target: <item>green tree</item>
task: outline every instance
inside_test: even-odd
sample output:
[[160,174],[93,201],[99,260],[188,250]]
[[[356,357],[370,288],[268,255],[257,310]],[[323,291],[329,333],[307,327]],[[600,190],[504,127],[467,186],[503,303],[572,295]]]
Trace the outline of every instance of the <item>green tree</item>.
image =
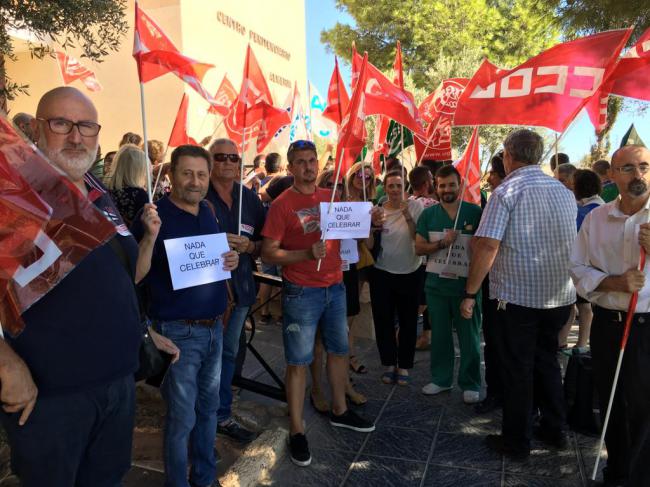
[[513,66],[557,42],[560,32],[553,16],[535,0],[469,0],[461,2],[454,0],[337,0],[337,7],[348,12],[354,18],[356,26],[338,23],[331,29],[321,32],[321,40],[331,50],[341,57],[349,61],[351,57],[351,45],[355,40],[358,52],[368,51],[371,62],[381,69],[388,69],[392,63],[396,41],[401,40],[404,57],[405,70],[411,75],[416,86],[430,91],[441,81],[427,76],[427,71],[441,55],[454,59],[459,59],[464,48],[476,52],[477,61],[486,56],[496,63],[505,67]]
[[635,26],[634,38],[638,37],[644,30],[650,26],[650,3],[646,0],[629,1],[613,0],[565,0],[558,2],[558,0],[542,0],[541,4],[555,11],[557,21],[567,33],[579,34],[591,33],[613,29]]
[[6,101],[14,98],[18,92],[26,93],[28,86],[21,80],[11,80],[6,77],[5,58],[15,59],[13,42],[11,32],[24,29],[36,38],[38,42],[27,42],[31,55],[39,59],[52,54],[51,43],[59,44],[64,48],[79,46],[83,51],[82,56],[101,63],[101,58],[110,52],[118,50],[122,35],[126,33],[128,26],[124,18],[126,5],[126,0],[0,0],[0,19],[4,28],[0,30],[0,105],[6,112]]

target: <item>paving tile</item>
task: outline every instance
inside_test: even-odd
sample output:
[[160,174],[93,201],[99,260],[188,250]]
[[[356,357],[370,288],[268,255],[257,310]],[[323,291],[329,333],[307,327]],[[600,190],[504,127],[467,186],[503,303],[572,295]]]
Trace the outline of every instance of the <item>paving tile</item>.
[[485,471],[470,469],[465,469],[441,467],[436,465],[429,465],[426,474],[424,482],[422,487],[501,487],[501,472],[496,472]]
[[346,429],[333,427],[329,424],[329,420],[324,418],[314,418],[313,422],[307,431],[307,436],[309,444],[319,448],[351,452],[355,453],[358,452],[366,438],[367,434],[357,432]]
[[124,479],[124,487],[162,487],[164,483],[165,477],[163,473],[139,467],[133,466]]
[[486,446],[482,435],[440,433],[440,431],[437,436],[430,464],[443,465],[443,466],[472,468],[497,472],[501,472],[502,468],[502,459],[500,455],[492,451]]
[[442,414],[443,408],[439,406],[424,404],[420,402],[410,401],[412,402],[389,400],[379,420],[378,425],[396,426],[398,427],[425,430],[432,430],[437,428],[440,416]]
[[480,415],[475,412],[473,406],[463,404],[457,405],[450,401],[450,404],[446,407],[441,420],[440,429],[441,432],[457,433],[469,434],[473,435],[478,434],[483,435],[500,433],[501,427],[501,411],[496,411],[488,414]]
[[579,478],[577,479],[562,479],[538,477],[505,474],[504,487],[579,487],[583,485]]
[[331,487],[337,487],[342,481],[347,471],[350,464],[354,458],[354,453],[319,449],[311,447],[312,461],[311,465],[307,467],[299,467],[294,465],[290,460],[288,454],[285,456],[271,474],[271,480],[263,485],[269,485],[281,487],[302,487],[306,486]]
[[352,374],[353,386],[355,390],[370,399],[378,399],[385,400],[394,388],[392,386],[381,383],[379,376],[375,377],[372,373],[362,375]]
[[580,471],[576,452],[573,440],[570,447],[561,451],[549,448],[538,442],[533,441],[530,457],[526,461],[520,462],[512,461],[506,458],[505,463],[505,472],[510,473],[573,480],[578,486],[580,481]]
[[[419,487],[423,477],[425,465],[424,463],[409,461],[391,459],[362,455],[351,465],[348,477],[344,485],[348,487]],[[311,487],[318,484],[305,484]]]
[[375,432],[371,433],[363,449],[362,454],[367,455],[379,456],[396,458],[426,462],[429,454],[434,435],[434,431],[426,431],[389,427],[381,425]]

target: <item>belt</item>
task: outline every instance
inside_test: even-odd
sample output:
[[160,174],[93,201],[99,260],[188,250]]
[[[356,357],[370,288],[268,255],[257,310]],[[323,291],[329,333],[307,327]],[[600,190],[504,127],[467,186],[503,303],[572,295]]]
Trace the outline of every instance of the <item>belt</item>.
[[[606,317],[609,321],[624,322],[626,318],[627,312],[625,311],[612,310],[598,306],[599,305],[593,305],[594,312]],[[650,313],[635,313],[634,316],[635,320],[642,324],[647,322],[650,323]]]
[[191,320],[189,319],[179,320],[188,325],[202,326],[211,327],[220,319],[222,319],[223,315],[220,315],[212,319],[199,319]]

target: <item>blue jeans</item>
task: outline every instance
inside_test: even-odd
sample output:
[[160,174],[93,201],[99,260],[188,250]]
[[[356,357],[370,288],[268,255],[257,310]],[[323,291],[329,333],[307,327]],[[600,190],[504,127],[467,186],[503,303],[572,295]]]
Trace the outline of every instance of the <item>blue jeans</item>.
[[0,409],[0,420],[7,433],[11,450],[11,469],[20,477],[23,487],[118,487],[122,485],[122,480],[131,467],[131,452],[135,405],[135,390],[133,376],[131,375],[105,385],[90,388],[82,392],[52,396],[38,397],[35,407],[24,426],[18,426],[19,413],[8,414]]
[[287,364],[297,366],[309,365],[313,360],[313,350],[317,327],[321,326],[321,335],[324,347],[327,352],[336,355],[348,355],[348,338],[346,304],[346,293],[344,283],[339,283],[324,288],[301,286],[284,280],[282,292],[283,326],[283,340]]
[[231,408],[233,396],[231,387],[236,365],[236,359],[238,354],[240,338],[241,334],[250,306],[237,306],[233,310],[227,325],[224,329],[223,336],[223,347],[221,377],[219,396],[220,403],[218,414],[218,422],[221,423],[229,419],[231,415]]
[[210,485],[216,477],[216,461],[214,450],[219,402],[219,386],[221,370],[222,340],[222,323],[219,319],[213,327],[190,325],[180,321],[162,322],[156,324],[156,328],[166,337],[172,340],[180,350],[180,360],[170,366],[161,385],[161,392],[167,404],[167,411],[164,436],[164,460],[166,476],[165,487],[189,487],[187,476],[188,450],[189,445],[191,464],[190,478],[192,483],[201,487]]

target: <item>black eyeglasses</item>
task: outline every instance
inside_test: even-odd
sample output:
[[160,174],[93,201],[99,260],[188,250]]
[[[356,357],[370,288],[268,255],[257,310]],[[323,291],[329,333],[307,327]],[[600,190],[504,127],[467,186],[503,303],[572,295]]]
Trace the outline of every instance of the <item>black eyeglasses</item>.
[[241,161],[241,157],[237,154],[216,153],[212,155],[215,162],[224,162],[228,161],[232,163],[238,163]]
[[291,152],[297,150],[316,150],[316,147],[314,143],[308,140],[297,140],[290,144],[289,149],[288,147],[288,152]]
[[102,126],[94,122],[88,121],[73,122],[73,121],[63,118],[48,118],[50,119],[37,118],[37,120],[46,121],[51,132],[61,135],[65,135],[70,134],[74,127],[76,126],[81,136],[88,137],[92,137],[97,136]]
[[623,174],[632,174],[637,170],[643,175],[647,173],[650,169],[650,165],[647,163],[642,163],[639,165],[627,164],[621,167],[613,168]]

